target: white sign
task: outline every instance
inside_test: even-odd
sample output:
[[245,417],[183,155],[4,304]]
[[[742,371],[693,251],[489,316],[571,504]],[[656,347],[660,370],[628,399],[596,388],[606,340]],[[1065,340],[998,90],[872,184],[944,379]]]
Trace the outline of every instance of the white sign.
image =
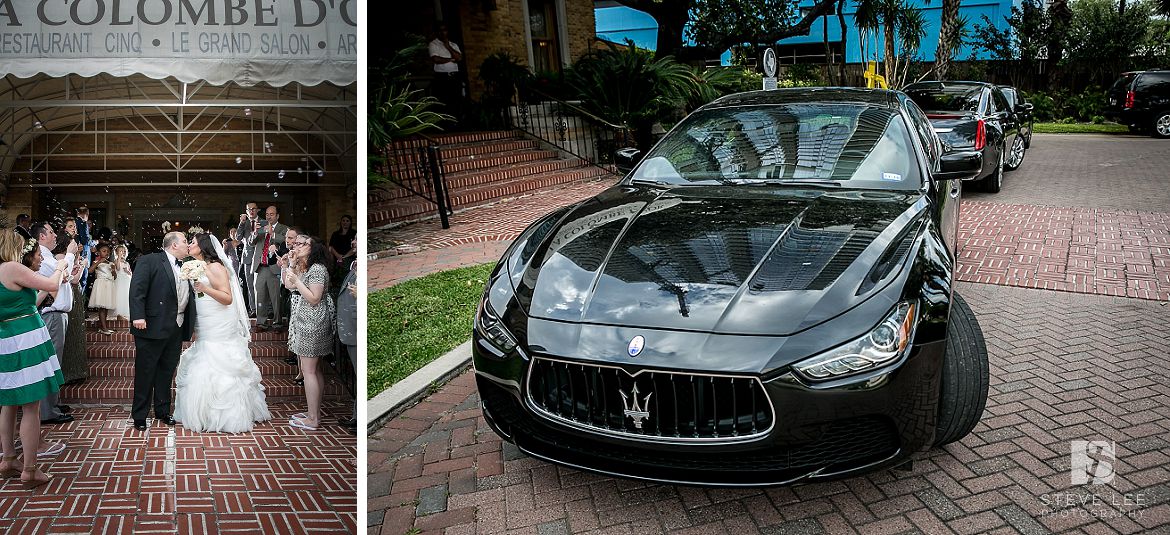
[[313,86],[325,80],[341,86],[356,81],[357,35],[357,0],[0,0],[0,75],[10,74],[24,78],[43,72],[53,77],[71,74],[91,76],[104,72],[118,77],[138,73],[154,78],[174,77],[183,82],[204,80],[217,85],[232,81],[246,86],[264,82],[279,86],[294,82]]
[[777,60],[775,52],[772,48],[767,48],[764,53],[763,58],[763,62],[764,72],[766,77],[774,78],[777,71]]
[[774,90],[778,88],[777,82],[777,78],[773,77],[763,77],[763,90]]

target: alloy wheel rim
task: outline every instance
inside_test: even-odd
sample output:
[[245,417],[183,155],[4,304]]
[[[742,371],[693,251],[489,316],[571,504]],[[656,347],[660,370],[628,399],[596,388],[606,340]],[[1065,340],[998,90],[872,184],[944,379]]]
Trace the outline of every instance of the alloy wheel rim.
[[1157,125],[1157,129],[1159,134],[1165,136],[1170,136],[1170,114],[1165,114],[1158,118]]
[[1019,166],[1023,159],[1025,150],[1024,145],[1024,139],[1018,135],[1013,143],[1011,154],[1011,166],[1014,168]]

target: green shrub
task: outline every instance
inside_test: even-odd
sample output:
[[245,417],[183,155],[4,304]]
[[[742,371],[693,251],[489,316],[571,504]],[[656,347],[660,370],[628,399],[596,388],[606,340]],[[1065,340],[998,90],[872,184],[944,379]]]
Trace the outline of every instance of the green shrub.
[[1104,116],[1100,115],[1096,115],[1092,116],[1091,121],[1094,124],[1104,124],[1105,120]]

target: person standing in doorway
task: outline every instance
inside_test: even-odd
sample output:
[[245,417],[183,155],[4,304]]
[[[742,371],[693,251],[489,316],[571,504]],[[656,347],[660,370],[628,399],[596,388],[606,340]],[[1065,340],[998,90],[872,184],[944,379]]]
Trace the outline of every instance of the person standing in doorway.
[[434,79],[432,83],[432,95],[445,105],[444,112],[448,113],[455,117],[457,123],[462,121],[462,112],[463,90],[460,74],[459,62],[462,61],[462,52],[458,45],[451,42],[446,24],[441,22],[436,26],[435,37],[428,45],[429,54],[434,66]]

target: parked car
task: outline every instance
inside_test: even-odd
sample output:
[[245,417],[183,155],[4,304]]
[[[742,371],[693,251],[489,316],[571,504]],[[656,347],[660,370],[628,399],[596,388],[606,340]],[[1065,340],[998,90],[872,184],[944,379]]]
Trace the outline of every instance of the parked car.
[[907,463],[914,452],[960,439],[980,420],[988,389],[988,356],[975,316],[954,289],[960,182],[982,170],[982,155],[975,151],[945,152],[925,115],[905,94],[887,90],[800,88],[729,95],[700,108],[675,126],[621,182],[590,199],[552,212],[528,227],[507,250],[490,277],[475,318],[472,353],[483,414],[491,429],[529,455],[578,469],[661,482],[727,486],[777,485],[847,477]]
[[[1020,133],[1018,118],[1000,89],[990,83],[962,81],[927,81],[909,85],[903,89],[926,113],[943,143],[956,150],[973,150],[982,152],[984,169],[976,178],[986,192],[998,192],[1002,186],[1004,169],[1014,169],[1007,160],[1009,147],[1014,148]],[[1023,160],[1023,153],[1015,162],[1017,167]]]
[[1027,102],[1022,92],[1011,86],[999,86],[1008,102],[1009,107],[1016,112],[1019,117],[1020,133],[1024,140],[1024,148],[1030,148],[1034,126],[1033,104]]
[[1131,132],[1140,133],[1148,132],[1157,137],[1170,139],[1170,71],[1161,70],[1157,71],[1140,71],[1124,73],[1111,87],[1107,92],[1105,114],[1107,119],[1129,126]]

